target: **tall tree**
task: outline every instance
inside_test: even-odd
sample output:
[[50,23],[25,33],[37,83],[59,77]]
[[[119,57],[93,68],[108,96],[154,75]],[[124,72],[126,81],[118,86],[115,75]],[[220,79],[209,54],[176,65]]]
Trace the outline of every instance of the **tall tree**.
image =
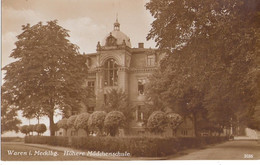
[[21,122],[17,117],[17,113],[16,108],[15,108],[12,106],[8,107],[8,104],[6,99],[1,98],[1,133],[4,133],[9,131],[13,131],[18,132],[19,130],[19,124],[21,124]]
[[[182,112],[188,112],[195,117],[197,113],[202,114],[207,110],[209,118],[222,124],[228,126],[231,119],[240,112],[244,112],[252,107],[256,106],[257,100],[260,96],[259,66],[259,36],[260,38],[259,23],[255,20],[259,19],[260,2],[256,0],[249,1],[245,0],[184,0],[151,0],[146,6],[155,19],[147,39],[155,39],[160,49],[167,51],[169,55],[162,61],[160,70],[153,77],[150,86],[150,95],[155,102],[159,102],[163,105],[168,106],[172,108],[178,105]],[[154,96],[159,94],[159,98]]]
[[4,78],[6,89],[3,93],[3,97],[9,95],[9,106],[14,105],[25,114],[43,114],[48,116],[50,121],[50,128],[51,136],[54,136],[55,132],[53,128],[54,124],[53,118],[56,110],[58,109],[62,110],[65,115],[69,111],[78,111],[81,105],[79,103],[84,101],[87,97],[87,94],[83,88],[83,83],[87,75],[87,67],[85,64],[85,59],[79,54],[77,46],[73,44],[67,39],[69,35],[67,30],[58,25],[56,20],[54,21],[50,21],[45,24],[39,23],[35,25],[31,26],[28,24],[22,27],[22,33],[17,36],[18,40],[15,44],[17,46],[9,56],[17,60],[16,61],[4,67],[6,74]]

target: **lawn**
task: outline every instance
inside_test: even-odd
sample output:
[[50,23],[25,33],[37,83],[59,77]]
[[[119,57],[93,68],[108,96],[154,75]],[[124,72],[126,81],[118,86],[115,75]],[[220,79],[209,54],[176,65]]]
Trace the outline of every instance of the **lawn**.
[[[18,143],[19,142],[2,142],[1,145],[1,160],[4,161],[67,161],[75,161],[94,160],[98,160],[96,159],[91,158],[84,156],[64,156],[64,152],[47,149],[45,149],[29,146],[24,145],[22,142]],[[12,151],[15,151],[11,154],[11,153]],[[8,153],[9,150],[9,155]],[[56,156],[53,155],[58,155]]]

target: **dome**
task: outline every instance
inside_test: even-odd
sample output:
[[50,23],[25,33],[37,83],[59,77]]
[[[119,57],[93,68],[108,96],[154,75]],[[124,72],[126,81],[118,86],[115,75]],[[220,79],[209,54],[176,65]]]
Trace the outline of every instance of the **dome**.
[[[104,46],[121,45],[125,43],[126,46],[131,47],[131,44],[130,39],[127,35],[120,31],[120,23],[119,25],[118,20],[116,20],[116,22],[114,24],[114,30],[107,35],[102,42],[101,45]],[[113,43],[113,39],[113,38],[116,39],[114,42],[116,41],[116,43]]]

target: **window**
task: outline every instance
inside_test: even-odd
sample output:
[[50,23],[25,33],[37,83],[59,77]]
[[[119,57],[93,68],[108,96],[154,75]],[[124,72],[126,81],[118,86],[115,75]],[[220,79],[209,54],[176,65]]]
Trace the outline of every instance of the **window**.
[[141,79],[139,79],[138,82],[138,95],[144,95],[144,90],[145,80]]
[[147,58],[147,66],[153,66],[155,63],[155,56],[153,55],[148,55]]
[[91,91],[91,93],[92,91],[94,95],[95,87],[95,82],[93,81],[88,81],[87,85]]
[[144,118],[142,110],[142,106],[140,105],[137,106],[136,115],[136,121],[143,121]]
[[118,83],[118,66],[115,61],[114,59],[108,59],[105,63],[104,68],[105,66],[105,74],[104,85],[107,86],[116,86],[118,85],[117,81]]
[[182,130],[181,133],[182,131],[182,135],[187,136],[188,135],[188,131],[186,130]]

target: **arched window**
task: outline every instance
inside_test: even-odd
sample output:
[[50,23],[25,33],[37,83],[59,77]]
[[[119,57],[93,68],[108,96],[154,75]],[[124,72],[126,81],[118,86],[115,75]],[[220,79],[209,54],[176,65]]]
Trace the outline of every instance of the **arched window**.
[[111,58],[106,61],[104,65],[105,71],[104,85],[107,86],[117,86],[118,84],[118,66],[115,60]]

